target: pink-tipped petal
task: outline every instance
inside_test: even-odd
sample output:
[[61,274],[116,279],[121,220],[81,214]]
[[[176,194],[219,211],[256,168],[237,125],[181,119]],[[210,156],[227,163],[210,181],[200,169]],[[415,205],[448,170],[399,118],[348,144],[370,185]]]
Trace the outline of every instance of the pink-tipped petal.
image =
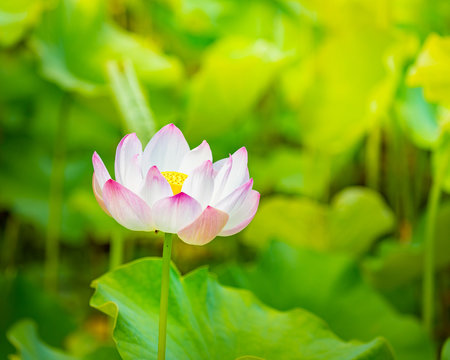
[[111,179],[110,175],[103,162],[99,155],[95,152],[94,153],[92,159],[92,160],[94,171],[98,185],[99,185],[100,189],[102,189],[105,183],[110,179]]
[[103,190],[103,199],[109,212],[114,219],[123,226],[131,230],[140,231],[149,231],[154,230],[150,208],[140,197],[119,183],[111,179],[105,183]]
[[206,161],[212,162],[212,153],[209,145],[205,140],[199,146],[193,149],[186,154],[182,160],[180,167],[179,172],[189,175],[192,171],[201,165]]
[[182,192],[178,194],[167,198],[161,199],[154,204],[152,211],[157,229],[169,233],[176,233],[194,221],[202,212],[202,208],[199,202],[190,196]]
[[[230,173],[232,168],[233,160],[231,154],[229,157],[218,161],[218,162],[213,165],[213,168],[217,171],[216,175],[215,180],[214,193],[212,199],[212,203],[216,203],[218,201],[223,197],[225,186],[227,184]],[[217,170],[215,167],[217,163],[221,163],[216,167],[220,170]]]
[[106,212],[110,217],[111,215],[107,209],[103,199],[102,189],[98,182],[96,175],[96,173],[94,172],[92,181],[93,191],[96,199],[102,210]]
[[126,135],[120,142],[117,148],[115,162],[115,172],[116,180],[121,184],[135,192],[138,192],[142,183],[141,158],[142,160],[142,144],[134,132],[133,134]]
[[230,218],[225,226],[219,234],[219,236],[228,236],[236,234],[242,230],[251,222],[255,215],[258,208],[260,197],[259,191],[252,190],[248,195],[242,206],[230,214]]
[[157,166],[160,171],[178,171],[180,167],[181,162],[190,149],[181,131],[174,124],[170,124],[165,126],[155,134],[146,147],[143,156],[143,170],[146,171],[153,165]]
[[150,207],[157,201],[163,198],[172,196],[173,194],[172,190],[168,182],[160,172],[156,166],[152,166],[149,170],[147,174],[140,192],[140,195],[144,200]]
[[232,155],[232,166],[230,174],[229,174],[227,183],[226,183],[223,191],[223,195],[226,195],[230,193],[238,187],[249,180],[249,176],[247,164],[248,160],[247,148],[243,147],[238,150]]
[[219,233],[228,221],[229,217],[226,213],[212,207],[208,206],[203,212],[195,221],[178,232],[179,238],[185,242],[192,245],[204,245],[213,240]]
[[252,188],[253,184],[253,179],[251,179],[240,186],[224,198],[212,205],[218,209],[230,214],[236,209],[238,209],[244,202]]
[[200,166],[195,169],[187,178],[184,183],[182,187],[182,192],[186,193],[197,200],[202,206],[202,209],[206,207],[210,201],[214,190],[214,172],[211,161],[207,160]]

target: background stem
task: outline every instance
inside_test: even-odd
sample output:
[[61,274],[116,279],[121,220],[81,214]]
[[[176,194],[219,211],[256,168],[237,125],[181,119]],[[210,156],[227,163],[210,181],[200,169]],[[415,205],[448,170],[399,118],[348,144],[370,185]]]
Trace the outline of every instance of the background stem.
[[7,219],[3,236],[3,242],[1,254],[0,253],[1,258],[2,268],[5,270],[9,268],[14,268],[15,254],[17,249],[19,234],[20,225],[19,220],[12,215],[10,215]]
[[428,201],[425,229],[424,246],[424,267],[423,290],[423,320],[424,326],[428,333],[432,335],[434,318],[434,302],[435,284],[434,279],[435,257],[435,225],[441,191],[442,175],[441,176],[442,171],[439,171],[433,182]]
[[369,135],[367,139],[366,148],[366,167],[367,181],[367,185],[374,190],[378,191],[379,187],[379,176],[380,168],[379,170],[380,158],[380,150],[381,134],[381,130],[379,124],[376,124],[373,128]]
[[168,305],[169,281],[170,279],[170,264],[172,244],[172,234],[166,233],[165,232],[165,236],[163,250],[163,261],[162,268],[161,287],[160,310],[159,326],[158,349],[158,360],[165,360],[166,336],[167,319]]
[[44,273],[46,288],[50,291],[56,291],[58,286],[59,256],[59,240],[62,216],[63,193],[65,162],[66,142],[68,117],[68,113],[70,105],[70,95],[66,93],[62,96],[59,114],[56,137],[54,145],[54,151],[52,169],[50,181],[49,212],[49,216],[46,239],[46,253]]
[[124,244],[123,237],[121,233],[117,231],[115,231],[111,233],[110,244],[110,270],[113,270],[123,263]]

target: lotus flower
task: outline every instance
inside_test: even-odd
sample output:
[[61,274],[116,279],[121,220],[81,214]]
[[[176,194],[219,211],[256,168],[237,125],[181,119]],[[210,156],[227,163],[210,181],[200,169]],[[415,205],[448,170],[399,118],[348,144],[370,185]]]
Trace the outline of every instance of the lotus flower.
[[111,179],[109,173],[99,155],[94,151],[93,160],[94,173],[93,180],[93,187],[96,198],[101,207],[119,223],[130,230],[143,231],[160,230],[167,233],[175,233],[187,244],[204,245],[218,236],[229,236],[237,233],[246,227],[252,220],[258,208],[260,194],[252,188],[254,179],[249,179],[246,148],[242,147],[229,157],[213,163],[211,150],[207,142],[203,141],[199,146],[191,150],[181,131],[174,124],[168,124],[154,135],[143,151],[141,143],[134,133],[125,136],[118,145],[115,160],[115,180]]

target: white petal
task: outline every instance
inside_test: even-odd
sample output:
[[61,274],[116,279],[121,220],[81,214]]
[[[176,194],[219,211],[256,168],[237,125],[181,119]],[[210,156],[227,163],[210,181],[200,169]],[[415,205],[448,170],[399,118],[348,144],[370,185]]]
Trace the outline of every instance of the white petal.
[[153,165],[157,166],[160,171],[178,171],[181,163],[184,157],[190,150],[182,132],[173,124],[169,124],[156,133],[145,148],[143,158],[143,165],[142,167],[145,172]]
[[156,166],[152,166],[149,170],[147,174],[140,192],[141,197],[143,198],[150,207],[157,201],[163,198],[172,196],[173,194],[172,190],[168,182],[160,172]]
[[181,191],[189,195],[197,200],[201,204],[203,209],[208,205],[211,199],[214,189],[214,172],[211,161],[207,160],[200,166],[195,169],[187,178],[183,184]]
[[227,223],[223,229],[219,234],[219,236],[228,236],[236,234],[242,230],[251,222],[255,215],[258,208],[260,198],[260,194],[256,191],[252,190],[248,195],[243,204],[237,209],[230,214],[230,217]]
[[213,163],[213,167],[216,172],[219,172],[221,169],[225,164],[228,160],[230,158],[224,158],[222,159],[217,161]]
[[247,165],[248,157],[247,151],[245,147],[243,147],[238,150],[232,155],[232,166],[230,174],[229,174],[227,183],[226,183],[223,191],[223,195],[226,195],[230,193],[238,187],[249,180],[249,174]]
[[200,145],[189,152],[185,155],[180,165],[179,172],[189,175],[192,171],[201,165],[206,161],[212,161],[212,155],[211,150],[209,144],[204,140]]
[[225,186],[227,184],[229,176],[231,171],[232,165],[233,160],[231,154],[229,157],[224,159],[220,160],[216,164],[220,162],[220,167],[216,175],[215,180],[214,193],[212,198],[211,203],[215,203],[221,199],[224,192]]
[[152,210],[156,227],[159,230],[170,233],[177,233],[177,232],[193,222],[202,212],[202,208],[199,202],[185,193],[181,192],[179,194],[166,198],[161,199],[154,204]]
[[103,188],[103,198],[106,206],[109,212],[114,219],[123,226],[131,230],[140,231],[147,231],[154,230],[150,207],[137,195],[114,180],[110,179],[105,184]]
[[253,179],[251,179],[240,186],[224,198],[212,205],[220,210],[230,214],[236,209],[237,209],[242,205],[244,201],[247,197],[252,188],[253,183]]
[[99,155],[95,152],[94,153],[92,159],[93,166],[94,170],[94,172],[99,188],[102,189],[105,183],[110,179],[111,179],[110,175],[103,162]]
[[134,133],[125,136],[119,144],[116,151],[115,170],[116,181],[123,185],[134,192],[139,192],[143,178],[141,169],[142,147],[141,143]]

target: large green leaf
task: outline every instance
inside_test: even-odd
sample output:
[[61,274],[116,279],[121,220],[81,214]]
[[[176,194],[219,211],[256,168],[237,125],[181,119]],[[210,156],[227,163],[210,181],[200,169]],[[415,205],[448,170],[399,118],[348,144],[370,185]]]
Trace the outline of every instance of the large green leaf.
[[257,214],[244,233],[244,241],[248,244],[257,247],[267,247],[271,240],[277,238],[282,239],[288,243],[295,245],[304,245],[315,249],[322,250],[329,248],[329,230],[326,225],[328,221],[328,208],[318,202],[305,198],[295,198],[283,196],[274,196],[262,200]]
[[179,1],[160,1],[144,2],[160,36],[164,37],[164,41],[182,58],[186,58],[188,62],[196,64],[201,53],[215,41],[227,36],[236,36],[254,39],[262,39],[275,43],[285,50],[294,48],[298,51],[305,51],[309,47],[305,45],[311,41],[310,34],[305,26],[310,24],[297,15],[302,12],[298,4],[281,1],[248,1],[244,2],[225,0],[183,0]]
[[366,188],[358,187],[344,189],[333,198],[331,205],[330,220],[330,238],[331,246],[333,250],[351,251],[357,254],[366,252],[374,240],[392,230],[395,222],[394,213],[387,205],[382,197],[376,192]]
[[432,360],[433,349],[430,341],[416,319],[398,313],[379,295],[365,283],[354,261],[345,256],[320,253],[305,249],[295,249],[281,242],[273,242],[270,247],[263,255],[256,265],[244,270],[241,266],[231,266],[220,271],[220,280],[226,284],[249,289],[267,304],[281,310],[287,310],[297,307],[301,307],[313,312],[327,321],[333,331],[346,340],[355,339],[366,341],[377,336],[383,336],[389,341],[400,360]]
[[390,38],[377,29],[370,27],[341,29],[325,37],[316,51],[314,61],[314,77],[309,88],[305,93],[302,103],[297,116],[300,127],[299,135],[305,145],[309,148],[331,153],[336,153],[347,151],[356,145],[366,133],[370,125],[370,102],[373,91],[385,75],[382,57]]
[[396,109],[398,118],[403,130],[416,146],[427,149],[433,148],[438,139],[440,131],[437,121],[434,107],[425,101],[422,89],[415,89],[404,89],[404,94],[397,100],[395,109]]
[[450,360],[450,338],[448,338],[445,343],[442,349],[441,356],[441,360]]
[[109,60],[116,60],[129,59],[134,63],[138,75],[150,84],[160,87],[177,84],[183,74],[179,63],[176,59],[163,55],[156,46],[147,39],[145,40],[122,30],[110,22],[106,17],[105,2],[100,0],[61,0],[58,6],[53,10],[45,14],[34,39],[34,44],[41,60],[44,75],[66,90],[73,90],[88,94],[95,93],[105,88],[107,82],[106,73],[106,65]]
[[16,356],[11,356],[11,359],[30,360],[119,360],[120,358],[115,349],[111,347],[99,347],[87,355],[81,356],[70,355],[60,350],[47,345],[40,339],[37,333],[37,328],[35,323],[29,320],[24,320],[14,325],[7,333],[8,339],[14,344],[20,355]]
[[429,101],[437,102],[443,105],[450,105],[450,74],[449,70],[450,60],[450,37],[442,37],[432,33],[427,39],[413,67],[410,68],[408,81],[410,85],[423,87],[425,96]]
[[252,158],[251,165],[251,173],[255,180],[255,186],[260,192],[267,193],[274,191],[281,193],[292,194],[301,194],[316,199],[322,199],[328,191],[332,180],[348,160],[350,156],[347,154],[341,154],[338,156],[333,156],[315,151],[299,150],[289,147],[279,147],[271,151],[265,156]]
[[[41,324],[41,334],[44,340],[52,345],[56,346],[60,345],[66,336],[75,329],[75,323],[67,310],[63,308],[57,298],[44,292],[42,288],[31,281],[30,276],[21,273],[13,274],[6,271],[0,275],[0,286],[3,295],[0,298],[0,333],[3,334],[18,320],[24,318],[30,318]],[[11,351],[11,347],[3,335],[0,339],[0,354],[5,354]],[[35,269],[33,273],[38,273]]]
[[205,56],[201,69],[192,79],[187,110],[186,132],[197,140],[201,140],[197,134],[201,133],[202,137],[217,135],[235,125],[237,120],[252,108],[265,92],[279,70],[286,61],[286,54],[273,44],[261,39],[257,40],[235,37],[225,37],[210,48]]
[[324,251],[340,251],[358,255],[364,253],[378,237],[387,233],[392,230],[395,220],[392,212],[378,193],[366,188],[352,187],[344,190],[337,194],[332,201],[331,206],[327,206],[305,198],[296,199],[278,196],[274,196],[263,201],[257,215],[245,233],[245,241],[254,246],[263,247],[267,245],[271,239],[278,238],[297,246],[303,246]]
[[40,340],[37,334],[36,326],[33,322],[25,320],[15,325],[8,333],[8,338],[20,352],[20,360],[76,360],[76,358],[65,354],[61,351],[47,345]]
[[[250,292],[223,287],[203,268],[182,277],[175,268],[171,268],[170,283],[167,345],[167,360],[196,359],[236,359],[242,357],[256,356],[265,359],[309,359],[346,359],[391,359],[390,350],[383,340],[377,339],[365,344],[343,342],[333,335],[322,321],[304,310],[298,309],[287,312],[281,312],[271,309],[257,301]],[[113,317],[115,325],[114,336],[119,351],[123,359],[156,359],[161,271],[162,260],[148,258],[133,262],[103,276],[92,283],[96,290],[91,300],[91,305]]]
[[43,1],[39,0],[16,0],[14,1],[4,1],[0,2],[0,45],[5,46],[11,46],[20,41],[29,28],[33,26],[38,20],[44,6]]

